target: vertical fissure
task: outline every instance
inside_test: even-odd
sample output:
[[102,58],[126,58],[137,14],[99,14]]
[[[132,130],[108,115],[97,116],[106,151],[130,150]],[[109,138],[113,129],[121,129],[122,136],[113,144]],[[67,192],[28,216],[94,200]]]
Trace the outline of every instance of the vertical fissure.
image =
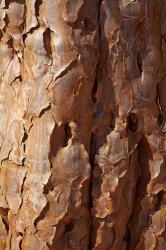
[[39,17],[39,12],[40,8],[41,4],[42,6],[43,0],[36,0],[35,3],[36,16]]
[[[95,162],[96,147],[95,146],[95,133],[93,132],[91,133],[90,144],[90,158],[91,172],[89,190],[89,210],[90,216],[89,241],[88,250],[91,250],[92,248],[92,228],[93,218],[91,212],[92,207],[93,209],[93,199],[92,195],[93,183],[93,174]],[[98,27],[98,42],[97,61],[95,77],[92,92],[92,102],[93,102],[95,106],[97,101],[96,93],[97,95],[98,85],[98,77],[100,69],[100,65],[101,61],[100,62],[101,51],[101,47],[100,49],[101,43],[100,45],[101,33],[100,17],[101,13],[101,5],[103,0],[99,0],[98,3],[97,23]]]
[[102,2],[102,0],[99,0],[98,5],[97,21],[98,27],[98,44],[97,59],[96,71],[95,78],[92,91],[92,100],[94,104],[95,104],[97,100],[96,95],[98,87],[98,76],[100,69],[100,65],[101,47],[100,49],[101,43],[100,45],[101,41],[100,43],[101,33],[100,17],[100,10]]
[[[140,239],[142,231],[146,226],[144,226],[148,223],[144,220],[147,219],[148,221],[147,217],[150,211],[144,211],[145,215],[144,219],[141,213],[143,208],[142,207],[141,203],[144,197],[148,194],[146,189],[148,184],[150,180],[149,159],[153,158],[152,157],[148,142],[147,141],[144,135],[143,134],[138,144],[138,155],[139,171],[138,171],[136,176],[137,176],[134,199],[133,201],[133,205],[131,215],[128,221],[127,234],[127,249],[130,250],[135,249],[136,246]],[[138,224],[140,224],[138,230],[136,227],[138,227]],[[137,233],[136,234],[136,229],[137,229]]]

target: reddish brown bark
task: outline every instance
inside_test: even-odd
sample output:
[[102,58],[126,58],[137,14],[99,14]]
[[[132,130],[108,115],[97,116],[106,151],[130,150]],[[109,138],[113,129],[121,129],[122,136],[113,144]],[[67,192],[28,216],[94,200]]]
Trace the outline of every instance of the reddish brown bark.
[[0,7],[0,183],[0,250],[91,250],[166,250],[166,232],[165,228],[166,210],[166,198],[165,194],[166,184],[166,141],[165,136],[166,106],[165,102],[166,30],[166,2],[162,0],[50,0],[0,0]]

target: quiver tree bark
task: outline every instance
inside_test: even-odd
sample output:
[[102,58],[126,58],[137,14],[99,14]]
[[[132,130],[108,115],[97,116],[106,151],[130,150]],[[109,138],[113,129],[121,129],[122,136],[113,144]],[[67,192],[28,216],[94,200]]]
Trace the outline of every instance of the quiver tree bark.
[[143,250],[164,250],[166,245],[165,217],[166,213],[165,179],[166,175],[165,166],[166,149],[165,132],[166,109],[165,100],[165,67],[166,63],[165,24],[166,2],[162,0],[90,0],[53,0],[0,0],[0,54],[1,58],[0,71],[0,213],[0,250],[7,250],[56,250],[66,249],[84,250],[88,249],[99,250]]

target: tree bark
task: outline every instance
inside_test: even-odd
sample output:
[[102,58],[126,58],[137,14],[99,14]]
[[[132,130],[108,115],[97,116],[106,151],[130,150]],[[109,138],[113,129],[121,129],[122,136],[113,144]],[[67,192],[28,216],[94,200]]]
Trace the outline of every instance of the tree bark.
[[0,0],[0,7],[0,183],[0,250],[139,250],[166,250],[166,232],[165,228],[166,212],[166,141],[165,137],[166,127],[166,24],[166,2],[161,0],[16,0]]

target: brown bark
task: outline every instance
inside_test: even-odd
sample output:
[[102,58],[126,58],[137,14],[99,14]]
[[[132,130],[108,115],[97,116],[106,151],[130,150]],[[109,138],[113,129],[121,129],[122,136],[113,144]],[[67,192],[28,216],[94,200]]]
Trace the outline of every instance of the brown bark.
[[166,250],[166,232],[165,228],[166,210],[166,141],[165,137],[166,127],[165,83],[166,79],[166,2],[161,0],[19,0],[0,0],[0,7],[0,183],[0,250],[103,250]]

